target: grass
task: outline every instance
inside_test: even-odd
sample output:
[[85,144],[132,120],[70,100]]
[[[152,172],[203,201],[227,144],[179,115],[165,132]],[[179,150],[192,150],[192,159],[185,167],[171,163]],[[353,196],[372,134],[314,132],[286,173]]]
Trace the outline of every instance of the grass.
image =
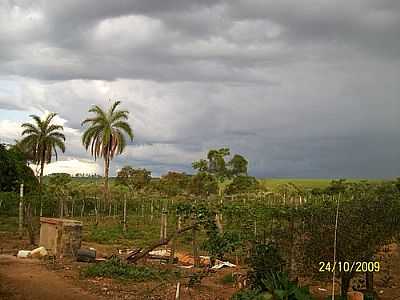
[[118,219],[109,218],[105,218],[99,222],[98,226],[93,225],[94,219],[84,219],[84,228],[83,239],[88,242],[95,242],[101,244],[117,244],[123,246],[132,247],[134,242],[134,247],[141,247],[145,246],[159,238],[160,230],[159,220],[155,218],[153,224],[145,224],[133,216],[128,218],[127,232],[123,232],[123,228]]
[[233,284],[235,283],[235,279],[233,275],[233,273],[229,273],[225,275],[221,278],[221,283],[224,284]]
[[[260,179],[261,185],[267,188],[273,189],[273,190],[277,188],[281,185],[292,183],[302,188],[306,189],[321,188],[327,188],[333,179],[315,178],[272,178],[270,179]],[[355,182],[359,182],[365,180],[371,183],[378,183],[384,181],[383,179],[364,179],[361,178],[357,179],[347,179],[346,181],[351,183]]]
[[113,258],[107,261],[90,265],[81,272],[84,277],[104,277],[122,280],[130,280],[138,282],[153,280],[165,280],[179,278],[180,274],[178,271],[174,271],[166,269],[162,270],[143,266],[129,265],[123,262],[117,258]]
[[7,217],[1,216],[0,219],[0,232],[17,232],[18,230],[18,217]]

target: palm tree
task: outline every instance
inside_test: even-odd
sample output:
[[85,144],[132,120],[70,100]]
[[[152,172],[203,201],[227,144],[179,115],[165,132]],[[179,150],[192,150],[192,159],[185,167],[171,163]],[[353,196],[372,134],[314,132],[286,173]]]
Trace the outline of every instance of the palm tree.
[[[57,148],[61,150],[64,154],[65,150],[65,135],[59,131],[63,131],[63,126],[59,125],[51,124],[53,119],[58,114],[54,113],[50,113],[46,117],[42,119],[36,115],[29,116],[34,120],[34,124],[29,123],[25,123],[20,126],[24,129],[22,135],[23,138],[17,146],[24,150],[24,152],[28,154],[29,159],[36,163],[39,168],[40,165],[39,182],[40,212],[40,216],[42,216],[43,207],[42,198],[42,188],[44,167],[46,163],[50,163],[53,155],[53,150],[57,161],[58,157]],[[33,234],[28,230],[32,244],[34,240]],[[28,215],[31,215],[31,209],[28,205]],[[28,224],[32,224],[31,216],[29,218]]]
[[100,157],[104,158],[105,194],[107,202],[109,198],[108,191],[109,190],[108,183],[110,162],[116,155],[121,154],[125,148],[126,144],[125,134],[127,134],[132,142],[133,138],[133,133],[131,128],[127,122],[129,112],[125,110],[117,110],[118,105],[122,102],[116,101],[111,106],[107,112],[97,105],[92,106],[89,110],[90,113],[94,113],[94,116],[86,119],[82,122],[82,126],[89,123],[89,125],[82,137],[82,143],[87,151],[90,147],[91,155],[95,158]]
[[23,138],[20,142],[20,147],[25,150],[25,152],[29,154],[29,158],[40,167],[39,184],[42,185],[42,181],[45,163],[50,163],[54,152],[56,160],[58,159],[57,149],[60,149],[64,154],[65,150],[65,135],[59,131],[63,131],[63,126],[59,125],[51,124],[53,119],[58,114],[54,113],[50,113],[46,117],[42,119],[36,115],[29,116],[35,121],[34,124],[29,123],[25,123],[20,126],[24,129],[22,135]]

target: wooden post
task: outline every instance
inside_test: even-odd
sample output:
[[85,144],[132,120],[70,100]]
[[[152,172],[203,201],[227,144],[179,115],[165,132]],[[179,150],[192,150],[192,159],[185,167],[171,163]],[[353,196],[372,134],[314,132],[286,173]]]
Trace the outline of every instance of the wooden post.
[[[169,262],[171,264],[173,264],[177,245],[177,237],[173,237],[172,240],[171,246],[171,250]],[[179,225],[179,219],[176,219],[176,231],[180,230]]]
[[60,218],[62,219],[64,215],[64,201],[63,196],[60,200]]
[[198,267],[200,265],[198,251],[197,241],[196,228],[193,228],[192,231],[192,243],[193,251],[194,263],[194,267]]
[[84,214],[85,205],[85,201],[84,197],[82,201],[81,214],[81,218],[82,218]]
[[[164,216],[164,228],[163,228],[164,230],[163,235],[165,241],[167,238],[167,211],[165,211]],[[167,248],[167,245],[166,246]]]
[[153,223],[153,219],[154,207],[153,201],[154,201],[152,197],[151,202],[151,213],[150,217],[151,223]]
[[165,224],[164,217],[165,219],[165,211],[163,208],[161,216],[160,233],[160,242],[163,242],[165,239],[165,232],[164,228]]
[[175,296],[175,300],[179,300],[180,298],[180,282],[177,282],[176,292]]
[[99,202],[96,196],[96,193],[95,195],[95,222],[97,227],[99,220]]
[[23,192],[24,184],[21,184],[20,187],[20,193],[19,210],[19,237],[22,238],[23,232]]
[[127,228],[127,198],[125,194],[124,199],[123,216],[123,231],[126,232]]

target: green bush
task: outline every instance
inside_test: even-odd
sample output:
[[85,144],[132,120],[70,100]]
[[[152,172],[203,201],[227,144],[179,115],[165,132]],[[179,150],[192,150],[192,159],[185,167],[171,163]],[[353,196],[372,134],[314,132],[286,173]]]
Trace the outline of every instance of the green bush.
[[154,280],[157,279],[162,280],[177,277],[179,276],[179,272],[174,272],[170,270],[160,270],[152,268],[141,266],[129,265],[123,262],[118,258],[115,257],[107,261],[95,264],[89,265],[83,272],[84,277],[104,277],[127,280],[140,281]]

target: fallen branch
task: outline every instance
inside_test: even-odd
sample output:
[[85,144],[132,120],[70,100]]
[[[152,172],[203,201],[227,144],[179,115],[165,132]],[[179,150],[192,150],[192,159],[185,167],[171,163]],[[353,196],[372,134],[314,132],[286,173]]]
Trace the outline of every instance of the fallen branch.
[[140,252],[133,256],[130,256],[129,261],[130,262],[135,263],[139,260],[145,257],[152,251],[159,247],[164,245],[168,245],[170,241],[171,241],[179,235],[187,231],[191,230],[195,228],[200,224],[196,223],[178,230],[170,237],[162,241],[159,241],[145,248]]

